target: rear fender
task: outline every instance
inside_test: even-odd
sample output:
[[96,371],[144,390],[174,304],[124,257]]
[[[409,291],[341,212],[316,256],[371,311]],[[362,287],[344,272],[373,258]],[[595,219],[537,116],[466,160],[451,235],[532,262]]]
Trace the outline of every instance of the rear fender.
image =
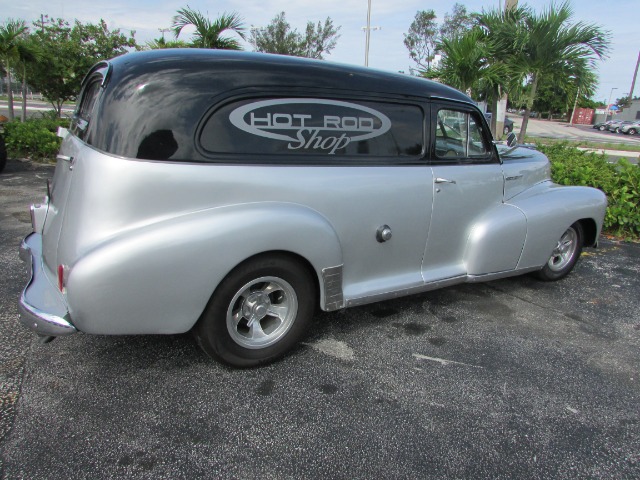
[[318,212],[297,204],[269,202],[237,205],[205,210],[171,219],[123,234],[95,248],[71,267],[67,283],[67,295],[70,314],[79,330],[89,333],[108,334],[180,333],[189,330],[200,316],[217,285],[234,267],[251,256],[270,251],[287,251],[305,258],[315,270],[320,288],[320,303],[324,306],[323,269],[343,265],[340,241],[330,223]]

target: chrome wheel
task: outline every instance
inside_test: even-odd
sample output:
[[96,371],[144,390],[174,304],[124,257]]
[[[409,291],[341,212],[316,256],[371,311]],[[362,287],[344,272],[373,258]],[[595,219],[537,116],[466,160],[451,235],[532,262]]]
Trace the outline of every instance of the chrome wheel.
[[562,235],[547,264],[549,269],[554,272],[559,272],[566,268],[573,260],[579,248],[578,235],[573,227],[569,227],[569,229]]
[[250,349],[258,349],[267,347],[277,342],[288,332],[296,319],[298,308],[298,300],[294,289],[289,283],[281,278],[269,276],[258,278],[247,283],[233,296],[226,313],[226,320],[227,328],[232,340],[243,347]]

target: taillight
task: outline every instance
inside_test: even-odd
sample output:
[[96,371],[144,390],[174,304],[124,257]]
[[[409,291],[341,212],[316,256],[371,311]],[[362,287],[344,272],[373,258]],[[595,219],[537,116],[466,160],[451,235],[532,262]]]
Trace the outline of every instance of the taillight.
[[58,288],[60,292],[64,293],[65,291],[66,284],[68,273],[68,266],[62,264],[60,265],[59,265],[57,270],[58,282]]

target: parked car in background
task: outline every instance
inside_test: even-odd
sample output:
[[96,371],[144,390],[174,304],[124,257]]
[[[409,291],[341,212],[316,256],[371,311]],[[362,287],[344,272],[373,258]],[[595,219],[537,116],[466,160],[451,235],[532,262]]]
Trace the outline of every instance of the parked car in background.
[[[512,120],[505,116],[505,118],[503,128],[503,134],[506,135],[513,131],[514,126],[514,122]],[[491,124],[492,114],[493,113],[487,112],[485,116],[489,125]]]
[[599,131],[603,131],[607,130],[608,126],[611,122],[611,119],[610,121],[600,122],[597,123],[593,125],[593,128],[599,130]]
[[614,120],[616,121],[612,121],[607,127],[607,130],[614,133],[619,133],[622,126],[632,124],[630,123],[634,123],[630,121]]
[[70,130],[59,132],[63,139],[49,193],[41,204],[30,207],[33,231],[23,242],[19,254],[31,268],[31,277],[18,302],[22,324],[46,339],[76,333],[120,335],[192,333],[206,353],[229,364],[244,367],[266,363],[284,354],[308,333],[315,310],[333,311],[457,284],[481,282],[530,272],[549,282],[569,275],[585,246],[596,246],[606,210],[606,196],[598,189],[553,184],[549,160],[537,150],[512,144],[495,146],[484,115],[467,95],[442,84],[410,76],[293,57],[221,50],[185,49],[136,52],[96,64],[84,79]]
[[637,134],[640,130],[640,120],[636,120],[631,122],[627,124],[622,124],[619,128],[619,132],[624,134],[633,135]]

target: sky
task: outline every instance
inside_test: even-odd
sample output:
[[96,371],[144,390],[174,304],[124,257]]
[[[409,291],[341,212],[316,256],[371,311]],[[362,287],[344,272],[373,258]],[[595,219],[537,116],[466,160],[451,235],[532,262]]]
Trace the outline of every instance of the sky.
[[[158,29],[168,28],[178,9],[188,6],[205,14],[212,19],[224,13],[238,12],[243,18],[246,26],[264,27],[280,12],[285,11],[287,20],[293,28],[303,31],[308,21],[319,22],[330,16],[336,26],[341,26],[337,47],[325,59],[335,62],[359,65],[364,65],[365,47],[365,34],[362,28],[366,26],[368,0],[325,0],[320,2],[308,0],[221,0],[214,1],[194,0],[175,1],[171,0],[30,0],[26,1],[0,0],[0,23],[10,19],[21,19],[31,22],[46,14],[52,17],[96,23],[103,17],[110,30],[118,28],[124,31],[136,30],[135,37],[139,45],[162,35]],[[570,0],[574,13],[573,21],[595,24],[611,33],[611,50],[607,59],[598,63],[599,87],[593,99],[607,102],[611,96],[614,100],[629,93],[640,49],[640,0]],[[371,0],[371,26],[381,28],[370,32],[369,67],[390,71],[408,71],[413,64],[403,43],[403,39],[418,10],[434,9],[439,23],[443,21],[445,13],[450,13],[456,0]],[[500,7],[501,0],[459,0],[471,13]],[[520,0],[520,5],[528,5],[538,12],[550,7],[551,0]],[[636,96],[640,96],[640,78],[634,89]],[[185,29],[181,37],[189,38],[189,30]],[[251,51],[251,46],[244,41],[244,48]]]

